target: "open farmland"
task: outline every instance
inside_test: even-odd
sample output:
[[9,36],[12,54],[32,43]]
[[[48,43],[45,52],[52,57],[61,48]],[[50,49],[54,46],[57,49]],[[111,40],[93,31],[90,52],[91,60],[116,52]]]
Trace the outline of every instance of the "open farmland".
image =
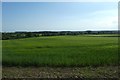
[[31,66],[39,67],[41,66],[46,67],[44,66],[53,67],[71,67],[91,66],[102,66],[109,65],[113,66],[118,64],[118,38],[116,37],[112,37],[106,36],[108,37],[104,37],[82,36],[44,36],[42,37],[29,38],[10,40],[3,40],[3,58],[2,63],[3,61],[3,66],[20,66],[24,67]]

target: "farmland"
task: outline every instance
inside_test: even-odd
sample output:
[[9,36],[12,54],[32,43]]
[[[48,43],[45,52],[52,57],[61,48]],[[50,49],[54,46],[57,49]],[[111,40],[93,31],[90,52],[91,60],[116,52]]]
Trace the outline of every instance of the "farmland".
[[111,37],[107,35],[106,37],[90,36],[79,36],[81,35],[74,36],[70,36],[66,35],[68,36],[45,36],[29,38],[18,39],[10,40],[3,40],[2,45],[3,43],[2,49],[3,47],[3,58],[2,62],[3,66],[9,67],[16,66],[26,67],[30,66],[39,67],[73,67],[98,66],[114,66],[118,64],[118,38],[116,37],[111,36]]

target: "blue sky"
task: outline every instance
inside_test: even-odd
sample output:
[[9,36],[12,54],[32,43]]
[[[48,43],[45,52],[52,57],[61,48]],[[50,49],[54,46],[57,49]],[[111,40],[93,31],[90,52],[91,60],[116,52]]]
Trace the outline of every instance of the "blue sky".
[[5,32],[24,31],[77,31],[94,30],[117,30],[118,28],[118,4],[114,2],[74,2],[3,2],[2,5],[2,30]]

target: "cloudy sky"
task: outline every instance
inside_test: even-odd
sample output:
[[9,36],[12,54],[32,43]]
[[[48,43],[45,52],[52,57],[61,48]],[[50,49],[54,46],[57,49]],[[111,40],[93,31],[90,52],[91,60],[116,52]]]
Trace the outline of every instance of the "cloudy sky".
[[114,2],[3,2],[2,5],[2,30],[5,32],[10,31],[8,32],[19,31],[76,31],[95,30],[117,30],[118,28],[118,3]]

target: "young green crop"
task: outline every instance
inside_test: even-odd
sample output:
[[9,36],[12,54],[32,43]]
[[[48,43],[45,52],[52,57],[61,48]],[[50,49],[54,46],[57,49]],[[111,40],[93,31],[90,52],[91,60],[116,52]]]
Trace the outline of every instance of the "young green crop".
[[3,43],[3,58],[2,63],[3,61],[3,66],[53,66],[51,67],[60,66],[64,67],[81,66],[92,66],[113,65],[117,65],[118,61],[118,38],[116,37],[102,37],[84,36],[50,36],[48,37],[27,38],[25,39],[7,40],[4,40]]

